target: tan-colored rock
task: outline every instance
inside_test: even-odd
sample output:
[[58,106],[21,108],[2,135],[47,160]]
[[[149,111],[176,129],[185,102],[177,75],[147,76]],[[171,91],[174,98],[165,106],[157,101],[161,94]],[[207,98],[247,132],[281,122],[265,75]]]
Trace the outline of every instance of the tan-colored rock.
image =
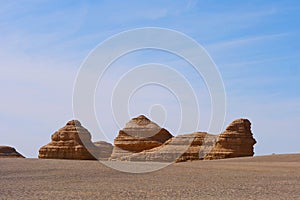
[[130,120],[122,130],[120,130],[118,135],[114,141],[114,148],[111,157],[112,160],[116,159],[136,153],[151,149],[160,146],[164,143],[169,139],[173,137],[166,129],[162,128],[144,116],[141,115],[137,117]]
[[209,134],[205,132],[196,132],[196,133],[184,135],[182,136],[176,136],[179,137],[184,137],[188,136],[192,138],[191,139],[193,138],[193,140],[190,145],[187,149],[180,157],[176,159],[176,162],[180,162],[196,160],[203,160],[205,157],[212,149],[217,140],[218,136],[216,135]]
[[17,152],[15,148],[8,146],[0,146],[0,158],[26,158],[18,152]]
[[206,159],[216,159],[229,158],[249,156],[253,156],[254,152],[253,147],[256,142],[251,131],[251,124],[249,120],[247,119],[238,119],[234,121],[226,128],[226,130],[218,136],[218,138],[217,142],[212,150],[205,158]]
[[[51,137],[52,141],[46,145],[40,148],[39,153],[39,158],[60,159],[77,159],[82,160],[93,159],[97,159],[92,155],[99,155],[100,158],[100,153],[99,148],[94,145],[91,141],[91,135],[87,129],[82,126],[78,120],[70,120],[65,126],[54,133]],[[85,148],[88,147],[89,151]]]
[[100,159],[101,158],[109,158],[111,156],[113,149],[113,145],[107,142],[103,141],[96,141],[98,142],[93,142],[94,145],[99,148],[99,149],[101,153]]
[[139,153],[136,153],[119,158],[119,160],[136,161],[144,161],[167,162],[180,162],[194,160],[202,160],[205,155],[211,150],[218,136],[214,135],[208,134],[204,132],[197,132],[192,134],[186,134],[177,136],[170,139],[160,146],[152,149],[143,151]]
[[234,121],[228,126],[224,132],[219,135],[214,135],[203,132],[198,132],[191,134],[186,134],[173,137],[166,141],[165,143],[153,148],[146,149],[142,151],[128,153],[118,154],[117,160],[130,161],[145,161],[168,162],[180,162],[196,160],[206,160],[228,158],[247,156],[254,156],[253,146],[256,142],[252,134],[250,121],[246,119],[239,119]]

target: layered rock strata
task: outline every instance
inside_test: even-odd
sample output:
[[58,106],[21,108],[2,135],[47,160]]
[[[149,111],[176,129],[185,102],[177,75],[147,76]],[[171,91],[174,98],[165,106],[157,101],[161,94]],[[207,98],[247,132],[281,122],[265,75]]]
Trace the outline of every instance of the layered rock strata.
[[225,131],[218,136],[218,138],[217,142],[213,148],[210,152],[205,158],[206,159],[218,159],[229,158],[249,156],[253,156],[254,154],[254,149],[253,147],[256,142],[251,131],[251,124],[249,120],[247,119],[238,119],[236,120],[235,120],[227,127]]
[[22,156],[19,152],[17,152],[15,148],[8,146],[0,146],[0,158],[24,158],[23,154]]
[[161,146],[163,144],[169,139],[173,137],[166,129],[160,127],[156,124],[144,116],[141,115],[137,117],[130,120],[122,130],[120,130],[118,135],[114,141],[114,148],[111,157],[112,160],[120,158],[124,156],[128,156],[134,153],[137,153],[157,147]]
[[167,162],[181,162],[193,160],[201,160],[211,149],[217,138],[217,136],[208,134],[203,132],[195,132],[197,133],[181,135],[172,138],[167,141],[162,145],[158,147],[129,155],[119,158],[119,160],[128,161],[144,161]]
[[[118,136],[115,140],[115,147],[111,158],[112,160],[133,161],[146,161],[169,162],[180,162],[196,160],[207,160],[238,157],[247,156],[254,156],[253,146],[256,142],[252,134],[250,121],[246,119],[239,119],[234,121],[228,126],[224,132],[219,135],[214,135],[203,132],[196,132],[192,134],[187,134],[171,137],[166,141],[164,143],[151,140],[148,139],[152,137],[144,138],[144,139],[127,134],[123,131],[130,130],[137,135],[137,133],[141,134],[146,132],[139,131],[139,129],[144,130],[136,124],[151,124],[152,122],[143,116],[140,116],[131,120],[124,129],[120,131]],[[153,143],[156,145],[148,145]]]
[[[95,146],[91,141],[91,135],[87,129],[82,126],[78,120],[70,120],[65,126],[54,133],[51,137],[51,142],[44,146],[40,148],[39,153],[39,158],[57,159],[75,159],[84,160],[95,159],[101,157],[101,153],[98,147]],[[97,157],[95,158],[95,154]]]

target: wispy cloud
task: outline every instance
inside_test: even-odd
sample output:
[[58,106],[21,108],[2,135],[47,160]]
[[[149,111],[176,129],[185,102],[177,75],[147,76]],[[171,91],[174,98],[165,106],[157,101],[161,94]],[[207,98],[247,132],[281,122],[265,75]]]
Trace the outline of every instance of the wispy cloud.
[[266,35],[254,36],[242,38],[234,39],[226,41],[223,41],[208,45],[205,47],[211,51],[216,51],[225,52],[229,49],[234,48],[238,48],[243,47],[248,44],[259,43],[263,43],[264,41],[271,40],[276,40],[276,39],[289,36],[289,33],[281,33],[277,34],[272,34]]

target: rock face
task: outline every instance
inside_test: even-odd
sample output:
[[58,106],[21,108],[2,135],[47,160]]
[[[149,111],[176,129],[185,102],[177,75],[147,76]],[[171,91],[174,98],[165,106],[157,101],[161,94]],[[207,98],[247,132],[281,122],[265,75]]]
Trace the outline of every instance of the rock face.
[[193,160],[201,160],[211,149],[217,138],[217,136],[209,134],[202,132],[195,132],[197,133],[181,135],[172,138],[167,141],[162,145],[155,148],[136,153],[119,158],[119,160],[134,161],[144,161],[167,162],[181,162]]
[[212,150],[205,158],[206,159],[216,159],[229,158],[249,156],[253,156],[254,154],[253,147],[256,142],[251,131],[251,124],[249,120],[247,119],[238,119],[234,121],[226,128],[226,130],[218,136],[218,139],[216,144]]
[[207,154],[210,152],[217,140],[217,137],[219,136],[215,135],[209,134],[205,132],[196,132],[196,133],[179,136],[176,137],[180,138],[183,137],[188,137],[186,136],[193,138],[192,143],[191,141],[190,145],[187,149],[180,157],[176,159],[176,162],[180,162],[196,160],[201,160],[205,159]]
[[22,156],[19,152],[17,152],[15,148],[8,146],[0,146],[0,158],[24,158],[23,154]]
[[[54,133],[51,137],[52,141],[46,145],[40,148],[39,153],[39,158],[60,159],[78,159],[82,160],[97,159],[92,155],[98,155],[100,156],[100,151],[91,141],[91,135],[88,130],[84,128],[78,120],[70,120],[65,126]],[[88,147],[92,154],[88,151],[86,147]]]
[[117,160],[130,161],[146,161],[169,162],[180,162],[196,160],[207,160],[238,157],[247,156],[254,156],[253,146],[256,142],[251,132],[251,124],[249,120],[245,119],[239,119],[234,121],[228,126],[224,132],[219,135],[214,135],[203,132],[196,132],[192,134],[187,134],[171,137],[163,143],[155,143],[156,147],[145,145],[146,141],[131,136],[125,135],[123,131],[134,126],[137,133],[138,126],[133,125],[141,119],[142,121],[146,120],[150,123],[148,119],[143,116],[131,120],[119,134],[115,140],[115,144],[117,147],[122,144],[123,149],[127,144],[130,150],[122,152],[120,149],[115,147],[112,157]]
[[93,142],[94,145],[99,148],[99,149],[101,153],[100,159],[101,158],[109,158],[111,156],[113,149],[113,145],[107,142],[103,141],[96,141],[98,142]]
[[134,153],[138,153],[147,150],[160,146],[164,143],[169,139],[173,137],[166,129],[160,127],[156,124],[144,116],[142,115],[137,117],[130,120],[126,125],[124,129],[120,130],[118,135],[114,141],[114,148],[111,157],[112,160],[120,158],[124,156],[128,156]]

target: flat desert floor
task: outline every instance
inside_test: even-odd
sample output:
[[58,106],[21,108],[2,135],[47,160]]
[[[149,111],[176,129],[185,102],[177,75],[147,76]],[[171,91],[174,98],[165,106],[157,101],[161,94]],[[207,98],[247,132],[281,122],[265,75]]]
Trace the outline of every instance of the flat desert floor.
[[25,159],[16,159],[10,158],[0,159],[0,199],[112,199],[300,199],[300,154],[292,154],[290,155],[276,155],[208,161],[198,161],[173,164],[160,170],[153,172],[141,174],[132,174],[120,172],[105,166],[97,161],[59,160]]

